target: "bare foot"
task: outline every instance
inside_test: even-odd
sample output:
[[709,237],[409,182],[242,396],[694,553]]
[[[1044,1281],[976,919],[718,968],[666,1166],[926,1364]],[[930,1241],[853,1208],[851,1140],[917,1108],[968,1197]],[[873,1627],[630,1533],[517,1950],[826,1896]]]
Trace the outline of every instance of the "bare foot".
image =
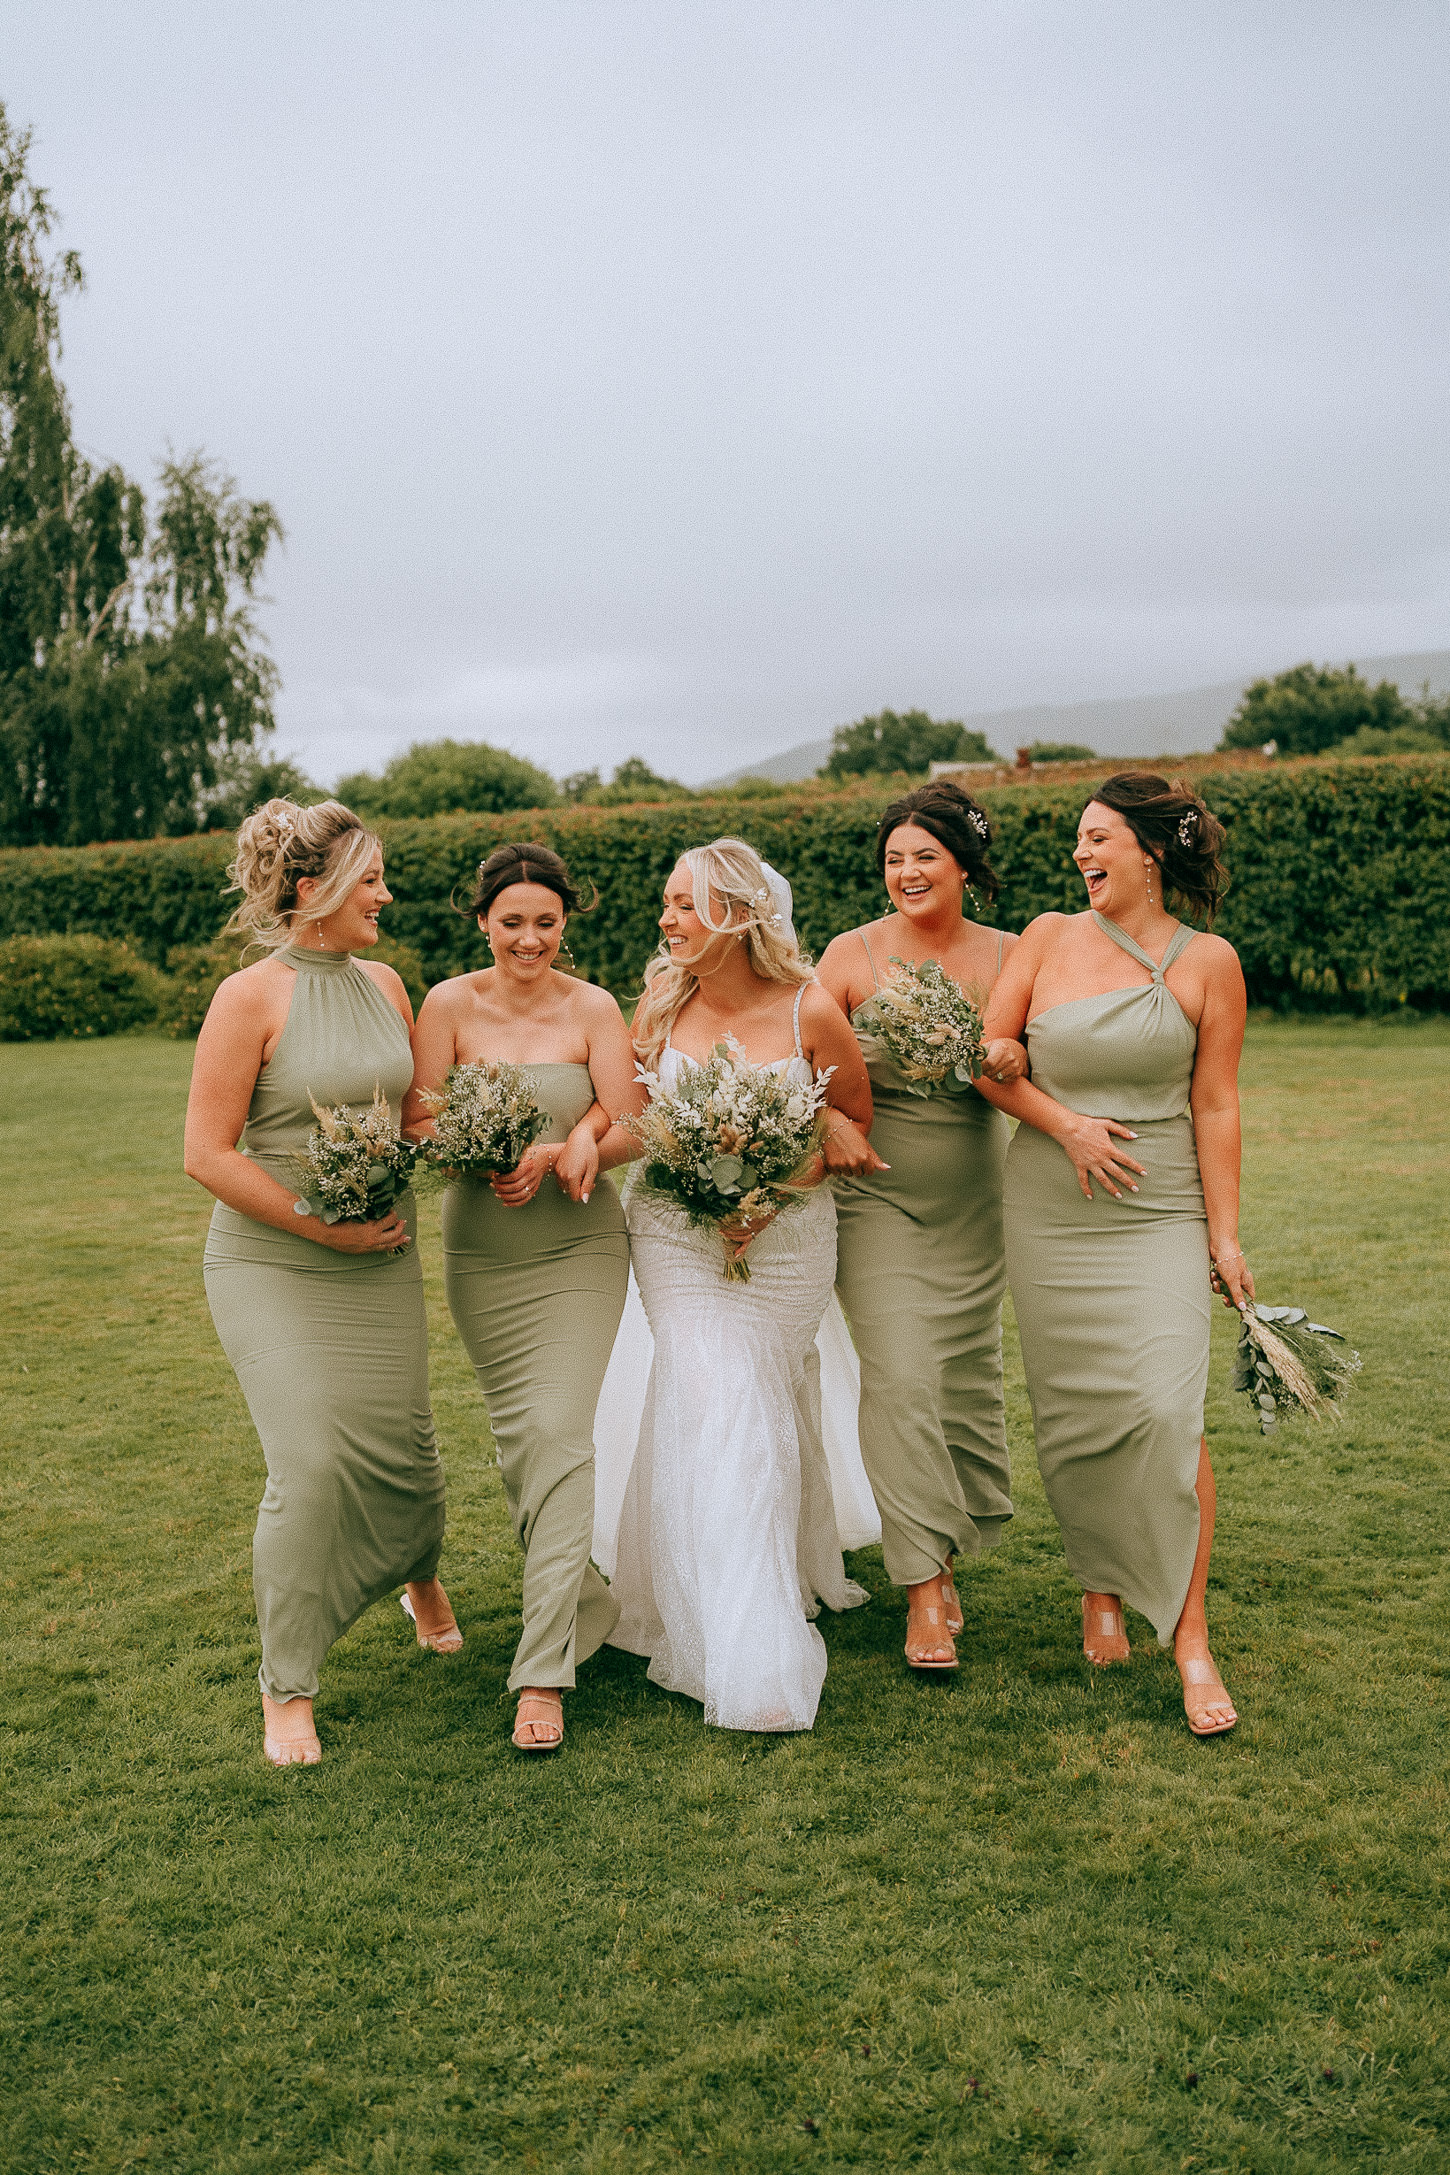
[[428,1581],[410,1582],[405,1589],[406,1599],[403,1605],[415,1623],[419,1645],[439,1654],[457,1653],[463,1645],[463,1638],[444,1590],[436,1576]]
[[1083,1653],[1096,1667],[1127,1663],[1131,1657],[1131,1647],[1125,1632],[1121,1600],[1115,1595],[1089,1592],[1083,1594]]
[[961,1634],[964,1620],[960,1599],[955,1587],[953,1558],[949,1556],[940,1580],[942,1598],[946,1613],[947,1631],[955,1637]]
[[958,1666],[954,1642],[947,1628],[940,1574],[927,1580],[907,1587],[908,1621],[905,1652],[910,1667],[922,1670],[951,1670]]
[[263,1693],[264,1729],[264,1755],[273,1765],[280,1768],[296,1764],[318,1764],[322,1755],[314,1724],[312,1700],[300,1697],[284,1702],[274,1702]]
[[1238,1718],[1234,1705],[1224,1687],[1209,1650],[1206,1635],[1175,1638],[1175,1662],[1182,1678],[1185,1714],[1192,1734],[1201,1737],[1224,1733],[1234,1727]]
[[556,1688],[523,1689],[520,1696],[512,1742],[518,1749],[532,1753],[556,1750],[562,1742],[564,1733],[562,1692]]

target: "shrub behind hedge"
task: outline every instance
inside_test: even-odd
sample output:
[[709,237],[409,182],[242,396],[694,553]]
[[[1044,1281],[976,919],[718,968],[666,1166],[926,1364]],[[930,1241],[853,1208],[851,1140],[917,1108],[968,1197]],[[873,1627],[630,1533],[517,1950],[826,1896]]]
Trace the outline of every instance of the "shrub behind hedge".
[[[1201,780],[1206,800],[1226,824],[1233,886],[1218,927],[1238,947],[1255,1003],[1371,1008],[1403,1003],[1450,1006],[1450,757],[1303,762],[1263,771],[1211,771]],[[429,981],[485,964],[486,954],[472,922],[449,908],[450,892],[463,893],[480,859],[502,840],[536,838],[560,851],[602,894],[599,910],[572,920],[569,938],[580,970],[623,995],[632,990],[654,945],[662,884],[681,850],[725,830],[747,838],[793,881],[801,940],[816,953],[836,933],[879,912],[885,901],[874,868],[874,820],[897,788],[879,781],[841,794],[790,793],[751,803],[728,799],[625,808],[578,807],[382,824],[394,905],[385,911],[389,940],[414,950]],[[125,937],[159,966],[174,946],[210,943],[229,910],[222,893],[233,840],[217,837],[100,847],[0,852],[0,931],[89,930]],[[994,857],[1005,886],[994,920],[1017,930],[1044,909],[1081,910],[1084,893],[1071,861],[1077,819],[1092,787],[1079,783],[990,787],[981,794],[998,832]]]
[[163,1009],[167,987],[163,975],[126,945],[90,935],[18,936],[0,941],[0,1041],[102,1036],[155,1024]]

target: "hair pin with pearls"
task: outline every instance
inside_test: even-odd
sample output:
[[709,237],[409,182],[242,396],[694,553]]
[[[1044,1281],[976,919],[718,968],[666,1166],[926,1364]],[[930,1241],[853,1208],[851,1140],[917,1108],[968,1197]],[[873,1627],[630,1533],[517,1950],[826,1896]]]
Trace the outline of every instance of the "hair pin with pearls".
[[1177,829],[1177,836],[1180,846],[1187,848],[1193,844],[1197,826],[1197,810],[1187,810],[1180,819]]

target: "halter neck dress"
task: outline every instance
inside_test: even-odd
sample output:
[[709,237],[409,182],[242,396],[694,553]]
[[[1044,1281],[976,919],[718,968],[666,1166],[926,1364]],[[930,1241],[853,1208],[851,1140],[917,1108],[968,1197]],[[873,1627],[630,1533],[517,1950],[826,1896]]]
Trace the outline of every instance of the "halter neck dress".
[[[618,1605],[590,1557],[595,1505],[593,1427],[600,1390],[629,1285],[629,1246],[619,1194],[602,1176],[586,1205],[573,1202],[549,1176],[532,1200],[518,1208],[502,1205],[485,1179],[467,1178],[449,1185],[443,1197],[442,1222],[446,1297],[486,1401],[508,1507],[524,1553],[522,1605],[523,1628],[508,1679],[510,1689],[573,1686],[577,1664],[598,1650],[618,1619]],[[540,1141],[563,1142],[597,1098],[589,1067],[581,1062],[522,1065],[549,1120]]]
[[[254,1539],[254,1586],[262,1646],[261,1687],[275,1702],[316,1695],[321,1659],[366,1608],[405,1582],[434,1575],[444,1531],[444,1482],[430,1409],[422,1274],[416,1243],[397,1254],[343,1254],[303,1235],[274,1229],[217,1202],[203,1257],[205,1285],[213,1320],[262,1442],[268,1475]],[[286,1186],[294,1183],[290,1164],[317,1123],[310,1104],[368,1107],[379,1084],[396,1119],[412,1077],[411,1041],[401,1016],[350,954],[288,946],[275,956],[296,975],[283,1035],[257,1079],[239,1147]],[[398,1205],[412,1237],[416,1212],[409,1192]]]
[[[1008,1134],[1007,1121],[972,1088],[923,1097],[913,1092],[858,1008],[851,1018],[869,1073],[875,1114],[870,1139],[889,1171],[834,1179],[838,1221],[837,1288],[861,1362],[860,1448],[881,1516],[884,1566],[893,1583],[910,1586],[937,1575],[952,1554],[972,1556],[996,1544],[1012,1511],[1002,1380],[1001,1310],[1005,1284],[1001,1193]],[[860,936],[875,986],[881,982],[865,930]]]
[[1179,924],[1159,962],[1095,909],[1096,926],[1151,975],[1149,981],[1053,1005],[1029,1022],[1025,1032],[1035,1086],[1071,1110],[1132,1125],[1138,1137],[1123,1149],[1146,1168],[1136,1194],[1083,1196],[1071,1160],[1057,1143],[1025,1122],[1008,1152],[1004,1192],[1007,1260],[1045,1489],[1064,1536],[1069,1568],[1085,1590],[1116,1594],[1152,1621],[1162,1644],[1170,1641],[1187,1593],[1199,1532],[1196,1480],[1203,1427],[1211,1306],[1206,1219],[1189,1100],[1198,1035],[1164,981],[1196,932]]

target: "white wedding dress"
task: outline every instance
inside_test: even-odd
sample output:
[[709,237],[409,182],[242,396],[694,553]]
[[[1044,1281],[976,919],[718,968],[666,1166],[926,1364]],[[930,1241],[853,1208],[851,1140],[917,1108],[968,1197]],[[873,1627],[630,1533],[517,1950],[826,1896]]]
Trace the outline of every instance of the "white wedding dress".
[[[837,1307],[823,1345],[838,1377],[832,1461],[823,1442],[820,1352],[816,1344],[835,1280],[835,1199],[824,1184],[774,1220],[749,1248],[750,1281],[727,1282],[717,1233],[691,1226],[672,1202],[633,1184],[624,1194],[633,1265],[631,1295],[596,1417],[596,1558],[610,1575],[622,1615],[609,1643],[649,1657],[651,1681],[701,1701],[707,1723],[742,1731],[791,1731],[812,1727],[826,1671],[826,1648],[813,1620],[820,1602],[839,1611],[869,1598],[844,1573],[841,1549],[879,1539],[880,1527],[855,1441],[854,1354]],[[691,1060],[667,1044],[660,1061],[661,1082],[670,1089]],[[808,1083],[811,1069],[800,1051],[797,1002],[796,1054],[774,1067]]]

